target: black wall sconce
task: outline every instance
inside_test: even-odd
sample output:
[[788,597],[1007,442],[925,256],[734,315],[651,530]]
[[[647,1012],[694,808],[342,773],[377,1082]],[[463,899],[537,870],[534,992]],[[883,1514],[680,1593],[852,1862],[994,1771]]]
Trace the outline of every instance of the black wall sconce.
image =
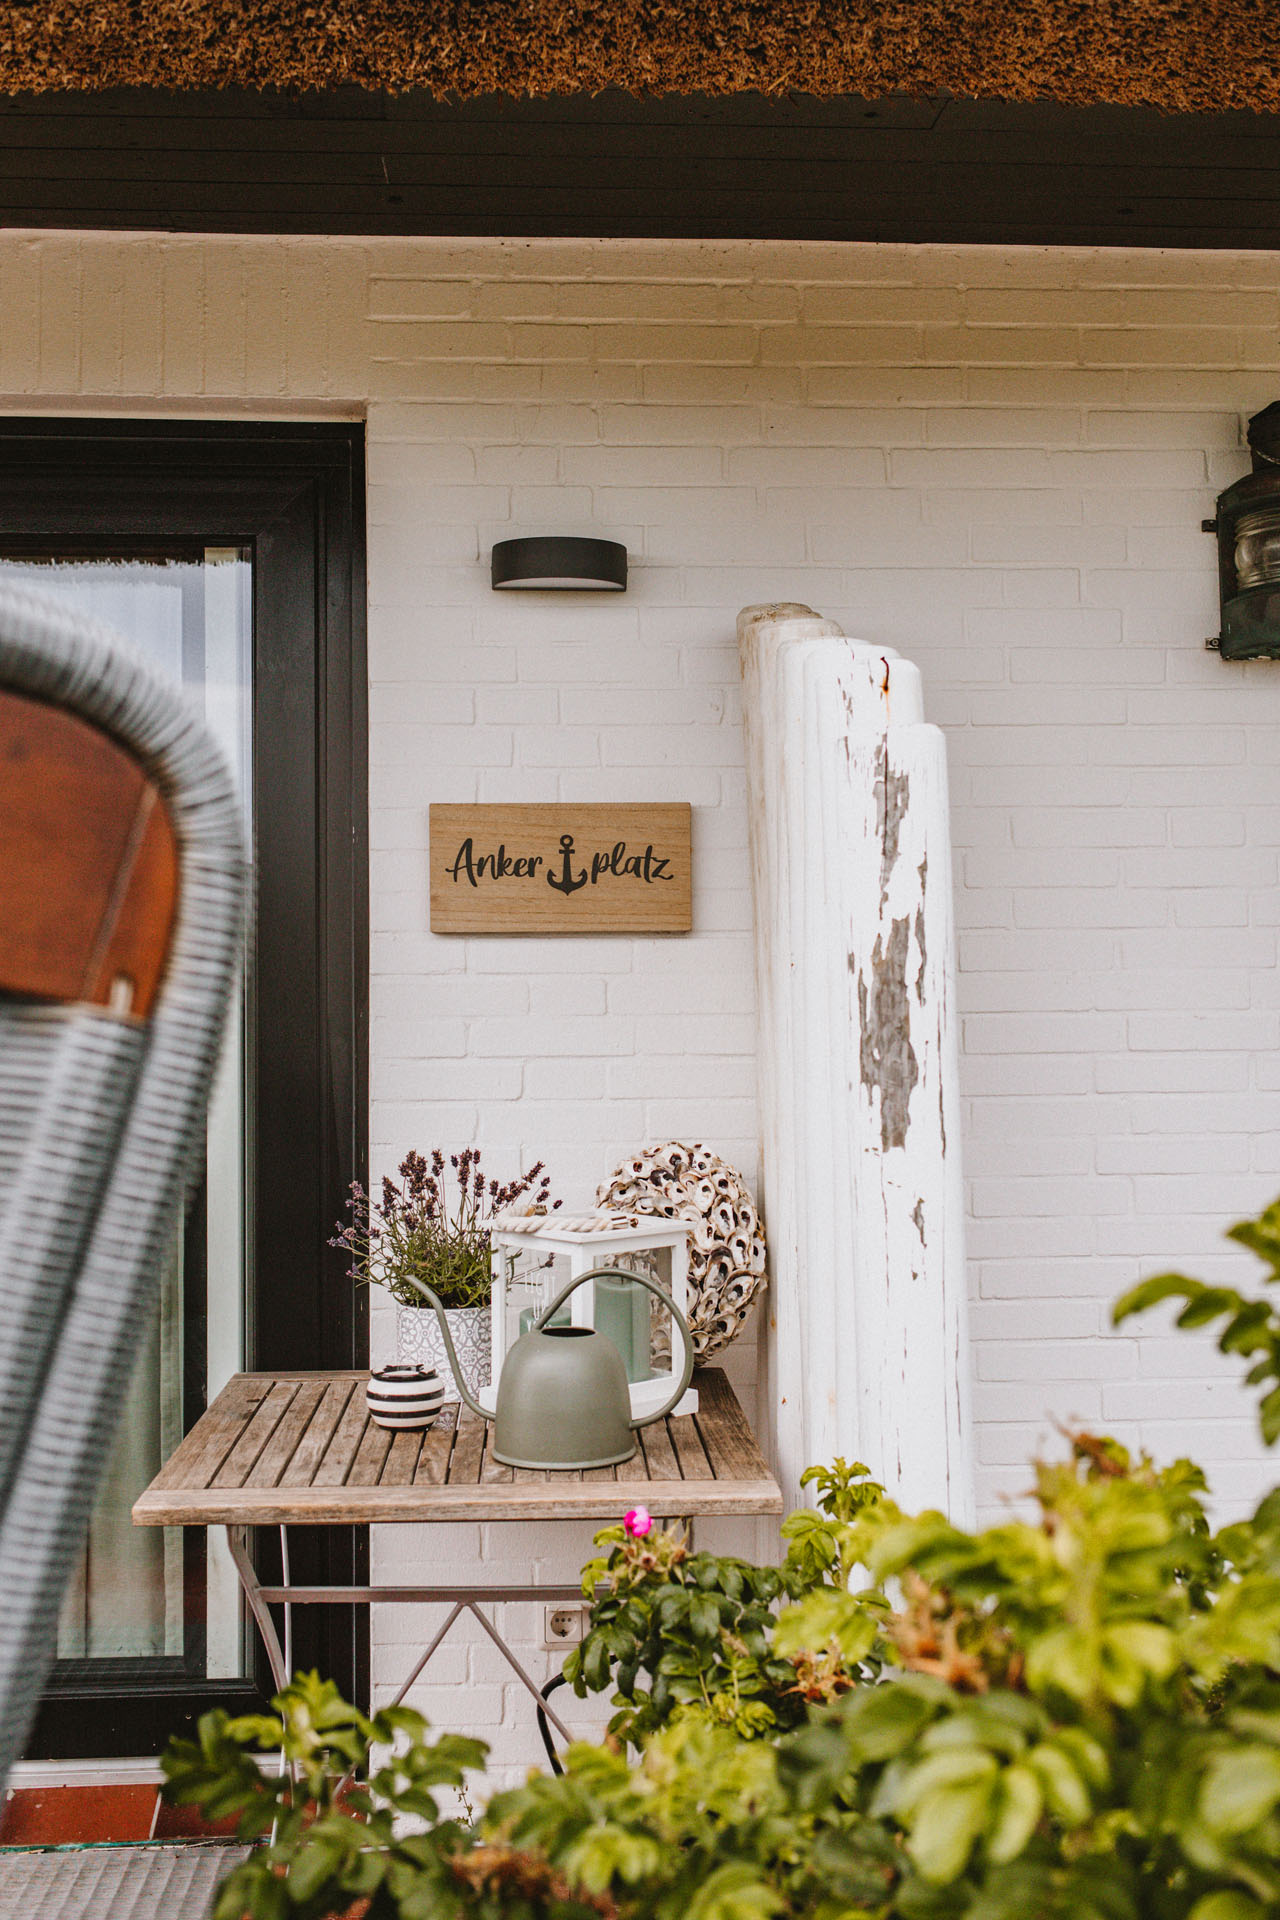
[[1205,644],[1226,659],[1280,658],[1280,402],[1272,403],[1248,421],[1248,437],[1253,471],[1217,497],[1215,518],[1201,522],[1204,530],[1217,535],[1222,632]]
[[494,544],[491,561],[491,583],[494,590],[625,591],[627,584],[627,551],[622,543],[596,538],[550,536],[508,539]]

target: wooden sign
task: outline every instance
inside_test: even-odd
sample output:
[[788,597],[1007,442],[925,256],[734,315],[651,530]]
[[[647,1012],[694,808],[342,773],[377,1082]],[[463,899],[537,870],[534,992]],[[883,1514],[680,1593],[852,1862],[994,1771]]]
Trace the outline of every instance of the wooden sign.
[[567,804],[430,806],[430,926],[438,933],[677,933],[691,930],[691,807],[686,803],[649,805]]

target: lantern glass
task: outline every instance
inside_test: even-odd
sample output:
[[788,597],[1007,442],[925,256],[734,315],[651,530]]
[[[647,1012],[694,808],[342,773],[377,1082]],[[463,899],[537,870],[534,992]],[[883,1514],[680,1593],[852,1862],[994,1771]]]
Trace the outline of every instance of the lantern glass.
[[[646,1381],[671,1370],[672,1336],[670,1310],[644,1287],[620,1281],[601,1280],[596,1287],[595,1325],[608,1334],[621,1351],[630,1384]],[[669,1293],[672,1289],[671,1250],[668,1246],[614,1254],[610,1263],[625,1272],[642,1272]]]
[[[570,1260],[565,1253],[550,1253],[545,1249],[522,1245],[507,1253],[507,1272],[503,1303],[505,1337],[502,1343],[502,1352],[509,1351],[521,1334],[528,1331],[537,1318],[572,1277]],[[554,1324],[568,1324],[570,1309],[567,1303],[556,1314]]]
[[1234,558],[1238,589],[1242,591],[1280,582],[1280,500],[1251,512],[1242,514],[1236,523]]
[[1201,524],[1217,538],[1221,629],[1217,637],[1206,642],[1225,660],[1280,659],[1280,403],[1274,403],[1249,419],[1248,434],[1252,470],[1218,496],[1214,518]]

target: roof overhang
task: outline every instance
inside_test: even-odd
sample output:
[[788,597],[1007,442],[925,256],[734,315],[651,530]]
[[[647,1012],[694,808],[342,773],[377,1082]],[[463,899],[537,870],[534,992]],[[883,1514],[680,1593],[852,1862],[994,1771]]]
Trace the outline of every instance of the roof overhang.
[[439,101],[424,93],[377,94],[353,87],[301,94],[234,89],[189,93],[136,87],[113,92],[51,91],[0,101],[0,227],[388,235],[812,240],[1280,249],[1280,115],[1161,113],[1149,108],[923,98],[742,94],[725,96],[608,94]]

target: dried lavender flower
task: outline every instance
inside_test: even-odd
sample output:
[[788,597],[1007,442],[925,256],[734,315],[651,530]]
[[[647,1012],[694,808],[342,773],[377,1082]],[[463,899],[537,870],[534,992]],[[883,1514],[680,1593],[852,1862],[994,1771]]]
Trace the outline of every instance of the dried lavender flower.
[[399,1165],[400,1184],[384,1175],[379,1201],[353,1181],[345,1206],[350,1218],[328,1244],[349,1253],[353,1263],[348,1275],[358,1284],[383,1285],[402,1305],[424,1304],[410,1281],[415,1278],[432,1287],[446,1307],[484,1306],[490,1298],[490,1216],[527,1197],[533,1210],[555,1210],[562,1202],[550,1200],[550,1180],[541,1161],[511,1182],[501,1183],[480,1172],[481,1150],[468,1148],[448,1159],[457,1176],[457,1198],[451,1210],[439,1181],[445,1166],[444,1152],[436,1147],[428,1159],[411,1149]]

